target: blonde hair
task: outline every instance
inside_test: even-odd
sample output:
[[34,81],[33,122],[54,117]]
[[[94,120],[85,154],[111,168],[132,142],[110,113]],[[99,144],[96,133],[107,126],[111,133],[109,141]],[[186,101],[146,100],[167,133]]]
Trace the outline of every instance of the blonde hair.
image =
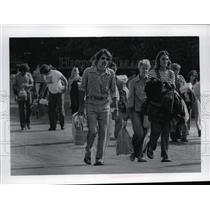
[[143,59],[139,61],[138,64],[138,68],[139,68],[144,65],[147,66],[148,66],[149,70],[151,67],[151,65],[149,60],[147,59]]

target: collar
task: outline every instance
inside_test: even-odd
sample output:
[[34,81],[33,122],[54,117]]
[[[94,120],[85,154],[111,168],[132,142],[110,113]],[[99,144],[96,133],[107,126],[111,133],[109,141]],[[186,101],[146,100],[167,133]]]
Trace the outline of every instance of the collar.
[[136,77],[136,82],[142,81],[146,81],[147,79],[147,77],[142,77],[138,74]]
[[[98,72],[96,66],[92,66],[90,70],[90,72],[98,74],[100,73]],[[103,74],[109,75],[110,73],[108,66],[105,71],[101,74],[99,75],[105,75]]]

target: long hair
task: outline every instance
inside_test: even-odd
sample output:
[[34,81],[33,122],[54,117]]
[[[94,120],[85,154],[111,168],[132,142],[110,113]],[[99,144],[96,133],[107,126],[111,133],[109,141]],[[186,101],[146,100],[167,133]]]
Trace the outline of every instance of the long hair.
[[[157,55],[155,61],[155,68],[153,69],[158,70],[159,70],[161,66],[160,64],[160,60],[161,56],[165,55],[168,56],[169,56],[169,55],[168,51],[164,50],[160,51],[157,53]],[[171,62],[169,59],[169,64],[167,68],[169,69],[170,67]]]
[[190,79],[192,75],[196,75],[195,76],[193,83],[194,85],[198,80],[198,74],[196,70],[192,70],[188,73],[187,78],[187,82],[190,82]]
[[98,51],[90,60],[91,64],[93,65],[97,65],[98,63],[98,61],[102,55],[106,55],[109,59],[111,63],[112,59],[112,54],[106,49],[102,49]]
[[[73,67],[73,69],[72,69],[70,78],[72,79],[76,79],[79,78],[79,71],[78,67]],[[75,72],[77,71],[78,74],[75,76],[74,73]]]

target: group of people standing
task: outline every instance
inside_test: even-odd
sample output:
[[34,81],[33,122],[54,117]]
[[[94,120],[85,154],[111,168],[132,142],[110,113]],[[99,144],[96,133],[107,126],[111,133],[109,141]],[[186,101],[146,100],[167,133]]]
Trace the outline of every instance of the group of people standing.
[[[87,118],[88,130],[84,161],[88,165],[92,165],[91,156],[91,150],[97,134],[98,134],[97,150],[94,165],[104,165],[104,152],[107,139],[109,134],[110,108],[112,113],[112,119],[115,120],[115,138],[117,138],[123,123],[131,119],[134,134],[132,138],[133,152],[130,156],[130,161],[147,162],[144,156],[145,150],[149,159],[153,159],[159,137],[161,137],[161,152],[162,162],[170,162],[168,151],[169,136],[173,141],[178,142],[180,138],[182,142],[187,142],[187,135],[189,134],[191,114],[193,109],[199,136],[201,135],[200,120],[200,89],[197,72],[192,70],[189,74],[189,79],[188,83],[180,73],[181,66],[179,64],[171,63],[168,51],[159,51],[155,60],[155,66],[151,67],[149,59],[143,59],[138,62],[138,73],[133,79],[129,80],[126,75],[122,75],[116,76],[117,66],[112,60],[112,54],[106,49],[101,49],[91,59],[92,63],[90,67],[86,68],[81,78],[78,67],[73,68],[69,81],[57,70],[53,70],[50,65],[43,64],[40,68],[40,73],[43,75],[49,91],[49,97],[48,112],[50,124],[49,130],[56,130],[57,121],[59,118],[61,129],[64,129],[64,94],[68,89],[70,92],[72,114],[78,112],[79,116],[86,114]],[[26,125],[30,128],[30,90],[34,84],[33,78],[28,71],[29,69],[28,64],[22,64],[19,68],[20,72],[16,75],[13,88],[18,99],[21,129],[24,130]],[[146,135],[150,132],[150,138],[146,148],[143,147]]]

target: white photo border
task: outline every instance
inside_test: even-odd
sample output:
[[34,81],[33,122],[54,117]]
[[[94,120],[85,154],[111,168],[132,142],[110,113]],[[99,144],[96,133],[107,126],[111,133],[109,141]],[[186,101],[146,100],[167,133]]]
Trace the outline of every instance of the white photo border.
[[[209,130],[210,120],[210,85],[209,81],[210,71],[209,67],[210,63],[209,55],[210,55],[210,25],[3,25],[1,28],[1,69],[0,76],[1,80],[0,93],[0,116],[1,134],[0,138],[1,150],[0,154],[1,160],[1,183],[34,184],[71,184],[124,183],[145,183],[168,182],[181,182],[204,181],[210,181],[210,134]],[[10,176],[10,120],[9,89],[9,38],[24,37],[98,37],[104,37],[114,36],[144,36],[142,37],[151,36],[155,37],[162,36],[199,36],[199,41],[200,71],[201,89],[202,125],[201,152],[201,173],[160,173],[128,174],[117,174],[85,175],[50,175],[28,176]]]

